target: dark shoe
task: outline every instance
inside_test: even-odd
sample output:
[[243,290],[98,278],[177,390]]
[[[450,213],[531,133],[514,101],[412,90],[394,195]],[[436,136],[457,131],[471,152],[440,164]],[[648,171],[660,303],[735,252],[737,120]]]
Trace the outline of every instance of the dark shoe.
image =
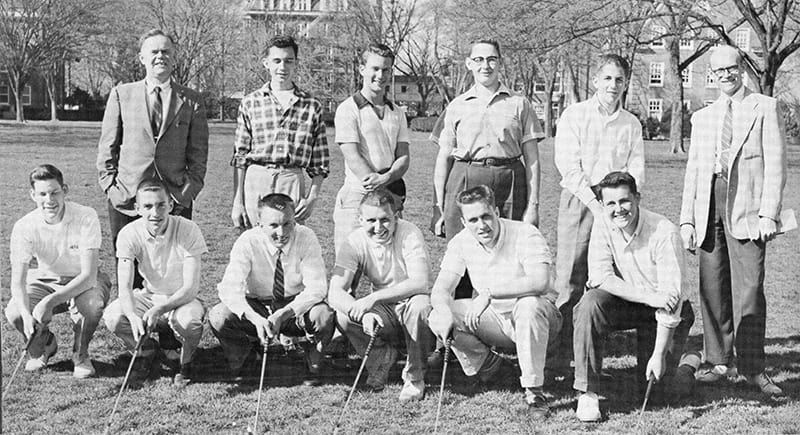
[[762,373],[755,375],[746,376],[748,384],[755,387],[759,388],[761,392],[767,395],[772,396],[783,396],[784,394],[782,389],[776,385],[772,379],[763,371]]
[[427,368],[441,367],[443,364],[443,359],[445,351],[443,347],[435,349],[428,357],[427,360]]
[[502,368],[506,365],[504,359],[494,352],[490,352],[477,374],[481,382],[488,384],[500,373]]
[[319,352],[314,344],[310,342],[310,345],[305,346],[304,358],[305,368],[305,376],[303,381],[303,385],[308,386],[317,386],[321,384],[321,382],[319,378],[321,370],[323,356],[321,352]]
[[398,353],[395,348],[390,345],[385,345],[380,347],[373,347],[368,359],[367,364],[368,377],[366,381],[367,386],[374,392],[382,391],[388,379],[389,372],[396,361]]
[[191,381],[193,371],[191,362],[190,363],[182,364],[181,363],[179,372],[174,376],[173,381],[173,385],[177,388],[183,388],[187,386]]
[[543,420],[549,416],[549,404],[547,399],[543,394],[541,390],[536,390],[529,388],[525,388],[525,401],[528,406],[528,413],[531,418],[535,420]]
[[667,381],[667,391],[670,402],[676,402],[691,396],[695,385],[695,371],[693,367],[686,365],[681,365],[676,369],[674,375]]
[[696,374],[696,381],[703,383],[716,383],[737,376],[737,372],[735,368],[724,365],[715,365],[700,368]]

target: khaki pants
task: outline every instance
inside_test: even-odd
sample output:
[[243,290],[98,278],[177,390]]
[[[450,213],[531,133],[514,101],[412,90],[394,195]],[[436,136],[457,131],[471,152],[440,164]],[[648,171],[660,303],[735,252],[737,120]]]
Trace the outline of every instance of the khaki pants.
[[244,190],[245,209],[252,225],[255,226],[258,222],[258,203],[260,199],[272,193],[282,193],[288,195],[297,204],[301,198],[305,198],[305,179],[301,168],[273,168],[252,164],[246,168]]

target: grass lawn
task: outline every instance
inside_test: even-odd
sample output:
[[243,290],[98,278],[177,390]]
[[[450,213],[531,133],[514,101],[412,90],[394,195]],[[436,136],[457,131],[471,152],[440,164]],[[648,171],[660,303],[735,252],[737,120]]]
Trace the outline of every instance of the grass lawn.
[[[640,397],[636,392],[636,380],[644,375],[633,371],[635,341],[630,334],[614,334],[608,343],[605,364],[612,376],[603,389],[608,419],[600,424],[584,425],[574,417],[575,400],[570,383],[553,381],[546,386],[552,395],[553,414],[546,422],[529,422],[515,372],[487,392],[469,390],[457,364],[450,365],[442,415],[442,426],[447,433],[569,433],[591,431],[611,433],[799,433],[797,417],[800,413],[800,317],[798,311],[800,273],[797,230],[770,243],[767,256],[766,292],[768,301],[767,345],[767,370],[788,395],[780,400],[769,400],[746,388],[743,381],[711,387],[699,387],[691,400],[678,404],[648,406],[642,426],[637,426]],[[81,382],[72,378],[71,348],[72,332],[67,316],[56,316],[53,325],[61,348],[42,374],[19,373],[12,390],[2,403],[2,430],[6,433],[102,433],[129,359],[120,342],[101,324],[89,349],[99,377]],[[95,164],[99,124],[55,125],[32,123],[28,125],[0,124],[0,193],[4,207],[0,222],[0,256],[2,263],[2,306],[9,298],[8,240],[13,223],[34,207],[28,196],[27,174],[36,163],[54,163],[65,173],[72,200],[97,209],[105,236],[100,255],[102,270],[114,276],[105,197],[97,186]],[[196,360],[200,374],[196,382],[177,394],[166,375],[140,390],[124,393],[113,429],[119,433],[244,433],[255,411],[258,382],[241,388],[224,381],[224,358],[216,341],[207,327]],[[312,388],[301,386],[302,368],[293,358],[273,352],[268,357],[267,377],[262,407],[260,428],[278,434],[331,432],[356,372],[331,369],[323,386]],[[236,235],[229,218],[232,189],[230,158],[234,129],[232,124],[213,124],[211,132],[207,182],[193,213],[205,236],[210,251],[204,258],[201,297],[209,308],[218,302],[215,286],[220,280]],[[357,392],[342,433],[432,433],[441,370],[428,373],[428,393],[422,402],[400,405],[396,399],[401,387],[398,364],[389,386],[381,393]],[[643,205],[677,222],[686,156],[669,154],[666,142],[647,142],[647,178],[643,193]],[[436,272],[445,246],[427,232],[431,203],[433,166],[436,153],[422,134],[414,133],[411,148],[412,164],[405,179],[409,190],[405,218],[425,229]],[[308,225],[318,233],[329,269],[333,264],[333,200],[343,180],[343,158],[334,145],[331,175],[323,185],[322,196]],[[542,143],[541,228],[553,252],[560,189],[553,161],[552,140]],[[2,317],[2,375],[4,386],[21,352],[21,337]],[[785,206],[800,209],[800,149],[791,148]],[[691,298],[697,317],[691,339],[695,349],[702,347],[699,306],[696,291]],[[697,258],[688,258],[692,283],[697,283]]]

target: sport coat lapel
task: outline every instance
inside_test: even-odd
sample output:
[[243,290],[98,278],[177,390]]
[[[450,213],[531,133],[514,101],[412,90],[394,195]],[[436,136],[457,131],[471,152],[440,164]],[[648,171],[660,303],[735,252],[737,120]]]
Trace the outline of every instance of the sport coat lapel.
[[133,103],[135,106],[135,113],[137,113],[140,118],[140,122],[145,125],[150,138],[155,138],[156,136],[152,130],[152,126],[150,118],[150,108],[147,99],[147,88],[144,80],[139,82],[138,88],[134,93],[134,98]]
[[744,97],[741,104],[740,110],[736,111],[732,120],[733,131],[729,162],[729,171],[732,167],[732,164],[748,137],[751,130],[758,115],[757,107],[759,103],[757,99],[748,98],[752,92],[745,87],[744,93]]
[[162,135],[171,126],[181,108],[184,103],[184,88],[172,82],[172,96],[171,100],[167,119],[164,126],[162,128]]

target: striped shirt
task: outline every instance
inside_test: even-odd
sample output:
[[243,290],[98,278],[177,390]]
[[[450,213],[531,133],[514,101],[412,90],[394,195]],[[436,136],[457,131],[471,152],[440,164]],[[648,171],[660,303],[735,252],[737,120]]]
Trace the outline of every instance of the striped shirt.
[[244,168],[252,162],[276,164],[288,167],[304,167],[311,178],[319,175],[327,177],[330,166],[330,157],[327,143],[325,123],[322,119],[322,102],[294,86],[294,95],[286,109],[282,107],[268,84],[244,97],[239,107],[233,157],[231,161],[232,166]]

